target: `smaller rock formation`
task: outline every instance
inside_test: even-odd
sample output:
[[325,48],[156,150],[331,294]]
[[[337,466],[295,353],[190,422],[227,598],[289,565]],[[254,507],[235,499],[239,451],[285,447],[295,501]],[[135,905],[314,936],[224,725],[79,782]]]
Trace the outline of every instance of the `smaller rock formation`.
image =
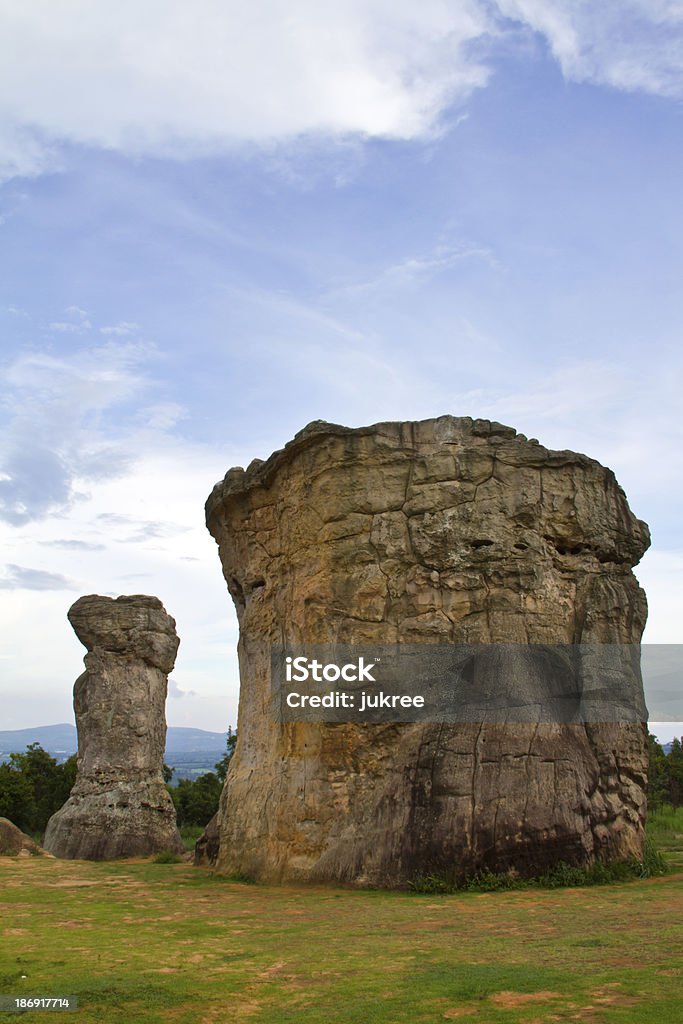
[[113,598],[91,595],[78,599],[67,615],[77,635],[88,651],[84,659],[86,669],[74,685],[74,707],[78,732],[78,770],[75,784],[66,804],[49,819],[44,841],[46,850],[60,857],[96,860],[148,855],[165,850],[183,852],[172,802],[164,783],[162,772],[166,733],[165,706],[168,674],[173,668],[179,643],[174,622],[156,597],[138,595]]
[[44,850],[7,818],[0,817],[0,856],[17,856],[22,857],[46,855],[46,851]]
[[210,820],[201,836],[197,840],[195,844],[194,861],[196,866],[214,867],[218,858],[220,841],[218,811]]

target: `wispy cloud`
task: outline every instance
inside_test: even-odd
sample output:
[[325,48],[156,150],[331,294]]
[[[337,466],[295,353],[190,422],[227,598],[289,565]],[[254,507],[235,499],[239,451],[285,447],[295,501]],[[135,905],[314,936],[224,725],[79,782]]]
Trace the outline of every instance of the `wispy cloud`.
[[380,295],[418,285],[455,269],[466,261],[473,260],[482,262],[495,271],[500,271],[504,268],[491,249],[479,246],[439,242],[432,250],[407,256],[383,268],[367,279],[335,287],[330,290],[327,297],[337,299],[344,297],[359,297],[376,293]]
[[129,336],[136,333],[140,330],[140,326],[133,322],[122,321],[118,324],[114,325],[99,327],[100,333],[105,335],[122,337]]
[[52,540],[48,540],[38,541],[41,545],[54,548],[76,551],[97,551],[106,550],[106,545],[99,543],[95,543],[74,539],[56,539]]
[[17,565],[11,563],[6,565],[0,578],[0,589],[45,591],[60,590],[72,590],[77,589],[75,584],[62,574],[45,571]]
[[68,315],[68,320],[58,321],[54,321],[49,324],[49,329],[54,332],[61,333],[81,333],[88,330],[93,326],[86,311],[77,306],[70,306],[64,312]]
[[165,431],[176,425],[179,421],[186,418],[188,414],[184,406],[173,402],[166,402],[145,407],[140,414],[140,418],[146,427],[155,430]]
[[551,50],[568,79],[608,85],[625,91],[642,91],[668,97],[681,97],[683,93],[683,5],[677,0],[608,0],[598,3],[588,0],[498,0],[498,7],[503,15],[517,20],[545,37]]
[[59,333],[79,333],[90,328],[92,326],[90,322],[77,323],[61,321],[54,321],[49,324],[49,330]]
[[131,516],[112,513],[103,513],[96,516],[97,523],[112,531],[112,537],[118,543],[128,544],[145,542],[149,540],[167,538],[177,536],[187,531],[188,527],[173,522],[163,521],[141,520]]
[[[118,412],[134,399],[139,401],[152,385],[144,370],[153,353],[149,347],[128,342],[107,342],[63,357],[37,352],[19,356],[4,367],[5,390],[2,407],[7,424],[0,445],[0,518],[17,526],[67,506],[76,496],[77,482],[101,481],[118,475],[126,469],[134,457],[134,447],[123,442],[132,429]],[[85,312],[78,310],[73,315],[83,319]]]

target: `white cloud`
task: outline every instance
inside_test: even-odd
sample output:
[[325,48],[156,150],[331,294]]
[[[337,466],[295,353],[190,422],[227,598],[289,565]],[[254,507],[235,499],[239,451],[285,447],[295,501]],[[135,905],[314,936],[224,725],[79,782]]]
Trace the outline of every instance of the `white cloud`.
[[59,169],[59,144],[66,142],[138,154],[184,157],[219,152],[243,142],[262,145],[315,135],[342,140],[351,136],[412,139],[433,135],[449,107],[487,83],[486,44],[511,31],[511,19],[544,36],[567,78],[679,97],[683,91],[683,9],[679,0],[530,0],[423,0],[418,6],[410,0],[269,0],[251,6],[234,0],[197,0],[191,6],[174,0],[93,5],[84,0],[66,0],[57,7],[46,0],[3,0],[0,11],[0,179]]
[[[246,461],[241,452],[217,451],[176,438],[168,428],[184,413],[176,404],[147,400],[162,397],[154,372],[157,353],[151,348],[120,340],[58,356],[37,352],[17,357],[6,365],[4,376],[8,391],[2,407],[9,416],[9,427],[0,437],[5,470],[0,472],[0,544],[12,551],[12,564],[0,569],[0,618],[6,626],[3,654],[3,707],[9,723],[30,726],[35,709],[27,694],[38,695],[41,716],[63,721],[82,654],[65,617],[68,607],[78,593],[122,594],[140,591],[158,595],[177,620],[182,643],[175,671],[175,695],[186,699],[173,701],[172,724],[235,725],[237,694],[236,626],[215,546],[204,525],[203,506],[210,489],[232,463]],[[34,649],[36,622],[44,639],[46,656]]]
[[133,322],[123,321],[116,325],[106,326],[100,328],[100,333],[107,335],[118,336],[122,337],[131,335],[140,330],[139,325]]
[[[5,624],[3,658],[3,711],[13,726],[39,724],[35,714],[55,722],[68,716],[73,682],[80,673],[83,653],[66,618],[68,607],[79,594],[149,593],[158,596],[176,620],[181,642],[170,695],[185,699],[170,701],[167,711],[170,724],[223,728],[235,723],[238,687],[237,625],[214,543],[204,525],[203,504],[213,485],[233,463],[248,461],[241,452],[226,450],[216,451],[159,433],[145,435],[143,444],[136,433],[120,438],[123,450],[138,449],[136,456],[117,477],[105,477],[77,502],[72,502],[55,514],[13,526],[0,524],[0,542],[11,548],[15,562],[0,580],[0,619]],[[82,492],[89,482],[74,477],[73,488]],[[36,622],[44,645],[35,646]],[[75,581],[72,594],[63,589],[70,579]]]
[[567,79],[603,84],[627,91],[643,91],[663,96],[680,97],[683,93],[683,4],[678,0],[603,0],[599,3],[589,0],[498,0],[498,6],[504,15],[518,20],[545,36]]
[[467,53],[467,45],[487,31],[488,17],[478,0],[421,0],[345,0],[269,0],[253,6],[233,0],[198,0],[190,5],[173,0],[94,5],[84,0],[66,0],[57,7],[45,0],[6,0],[0,7],[0,110],[8,134],[4,158],[4,175],[40,173],[51,160],[46,146],[64,141],[128,152],[183,156],[220,150],[237,142],[267,143],[312,133],[344,137],[349,134],[408,139],[433,131],[445,106],[486,82],[487,70]]
[[174,698],[193,697],[197,696],[196,692],[192,690],[184,690],[179,687],[174,677],[170,676],[168,682],[168,698]]
[[57,6],[46,0],[0,0],[0,180],[18,175],[34,176],[60,167],[59,145],[71,143],[137,154],[183,158],[220,152],[239,144],[267,145],[314,136],[344,142],[352,136],[417,140],[438,133],[450,108],[450,125],[458,121],[452,107],[488,81],[494,48],[522,26],[544,36],[567,78],[676,97],[683,93],[683,10],[680,0],[473,0],[295,0],[264,0],[252,5],[233,0],[154,0],[96,4],[81,0],[65,0]]
[[[58,148],[53,141],[29,125],[25,125],[0,103],[0,182],[17,177],[36,177],[42,174],[61,170],[62,163]],[[9,56],[3,53],[2,33],[0,31],[0,54],[3,61],[9,60]]]

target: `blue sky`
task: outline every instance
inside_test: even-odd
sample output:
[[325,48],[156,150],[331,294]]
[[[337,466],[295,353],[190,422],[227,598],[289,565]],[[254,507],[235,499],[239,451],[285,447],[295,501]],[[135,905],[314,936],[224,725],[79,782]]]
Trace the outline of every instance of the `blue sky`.
[[653,546],[637,570],[652,609],[646,639],[656,644],[681,642],[683,547],[680,526],[683,433],[679,410],[683,251],[683,4],[676,0],[591,3],[566,0],[404,0],[231,3],[122,2],[109,9],[69,0],[57,11],[40,0],[0,5],[0,339],[3,389],[0,446],[0,610],[6,628],[0,644],[5,729],[69,720],[72,687],[84,653],[66,621],[66,609],[82,593],[154,592],[177,619],[181,646],[168,706],[169,724],[221,728],[237,720],[236,624],[213,544],[203,525],[203,501],[227,468],[269,454],[313,418],[352,424],[450,414],[499,418],[550,447],[582,450],[614,469],[635,511],[652,528]]

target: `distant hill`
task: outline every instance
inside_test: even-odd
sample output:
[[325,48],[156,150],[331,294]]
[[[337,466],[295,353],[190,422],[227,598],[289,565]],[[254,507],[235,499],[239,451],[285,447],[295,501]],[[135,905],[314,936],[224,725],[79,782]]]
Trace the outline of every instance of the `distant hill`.
[[[17,730],[0,731],[0,759],[12,752],[23,752],[29,744],[36,742],[54,756],[68,756],[77,751],[77,732],[74,725],[60,724]],[[227,733],[211,732],[199,729],[182,727],[168,727],[167,734],[165,758],[173,764],[173,756],[179,754],[210,755],[209,760],[218,760],[225,752]]]
[[51,754],[73,754],[77,749],[77,734],[75,726],[65,723],[57,725],[43,726],[27,729],[0,731],[0,756],[14,752],[23,752],[29,744],[37,742]]

